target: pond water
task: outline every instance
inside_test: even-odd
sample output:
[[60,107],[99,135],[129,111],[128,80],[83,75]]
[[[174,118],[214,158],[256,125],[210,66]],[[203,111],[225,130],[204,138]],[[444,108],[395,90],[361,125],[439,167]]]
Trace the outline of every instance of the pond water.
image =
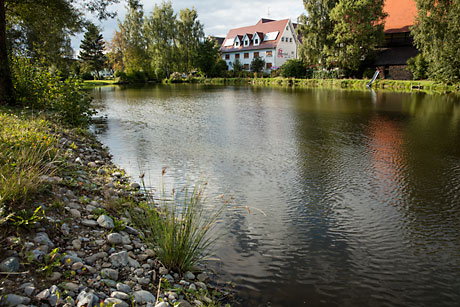
[[223,281],[232,280],[244,306],[451,306],[460,304],[460,100],[454,96],[362,91],[272,89],[268,88],[185,85],[158,86],[138,88],[103,87],[92,91],[101,114],[108,115],[107,128],[98,136],[114,156],[114,162],[124,168],[135,180],[143,172],[152,186],[159,186],[162,168],[167,167],[165,182],[167,186],[179,186],[186,182],[194,182],[204,174],[208,178],[210,196],[224,194],[234,197],[233,205],[223,215],[215,248],[217,260],[210,263]]

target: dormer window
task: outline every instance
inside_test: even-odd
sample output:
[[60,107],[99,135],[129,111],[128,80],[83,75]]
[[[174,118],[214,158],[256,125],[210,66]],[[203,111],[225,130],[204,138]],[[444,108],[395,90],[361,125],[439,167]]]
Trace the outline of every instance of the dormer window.
[[244,40],[244,45],[245,47],[249,46],[249,40],[247,39]]
[[236,41],[235,43],[235,47],[239,47],[240,44],[239,41]]
[[256,45],[259,45],[259,40],[257,37],[254,41],[255,46]]

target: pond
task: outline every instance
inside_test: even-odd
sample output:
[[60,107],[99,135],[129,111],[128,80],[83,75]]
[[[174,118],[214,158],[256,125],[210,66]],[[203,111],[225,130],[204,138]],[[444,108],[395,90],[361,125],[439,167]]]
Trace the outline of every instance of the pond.
[[190,85],[160,85],[140,88],[105,87],[92,90],[101,114],[107,115],[107,126],[98,137],[109,148],[116,163],[135,179],[143,172],[153,188],[159,186],[162,168],[167,167],[164,183],[169,187],[196,181],[204,174],[208,180],[210,196],[224,194],[234,197],[233,204],[223,215],[215,248],[217,260],[209,263],[223,281],[232,280],[244,306],[451,306],[460,303],[460,100],[456,96],[363,91],[328,90],[320,89],[308,90]]

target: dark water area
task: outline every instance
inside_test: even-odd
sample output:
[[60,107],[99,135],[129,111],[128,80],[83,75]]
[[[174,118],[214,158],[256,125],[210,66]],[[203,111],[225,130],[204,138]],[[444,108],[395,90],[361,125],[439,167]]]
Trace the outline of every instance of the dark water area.
[[226,194],[234,197],[234,205],[225,212],[219,225],[215,254],[220,261],[209,262],[223,281],[232,280],[242,300],[241,306],[460,306],[460,100],[456,96],[426,94],[329,90],[306,90],[188,85],[162,86],[135,88],[104,87],[93,90],[100,113],[108,116],[106,129],[98,136],[114,156],[114,162],[124,168],[135,179],[144,171],[152,187],[159,186],[161,169],[168,166],[164,184],[170,187],[196,181],[203,173],[208,177],[210,195]]

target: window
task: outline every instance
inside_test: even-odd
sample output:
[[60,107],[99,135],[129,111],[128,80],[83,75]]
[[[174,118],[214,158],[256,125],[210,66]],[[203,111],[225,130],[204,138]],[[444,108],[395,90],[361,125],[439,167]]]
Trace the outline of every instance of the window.
[[287,25],[286,28],[287,32],[289,28],[288,27]]
[[244,53],[244,58],[246,58],[244,59],[249,58],[249,53]]
[[259,52],[254,52],[254,57],[259,57]]
[[272,51],[266,51],[266,57],[272,57]]
[[257,45],[259,44],[259,39],[255,39],[254,44]]
[[238,53],[236,54],[235,55],[235,59],[239,59],[240,58],[240,54]]
[[249,64],[244,64],[244,69],[247,70],[249,69]]
[[236,47],[239,47],[239,42],[238,40],[235,44]]
[[284,42],[284,37],[282,37],[281,41]]
[[230,58],[230,54],[226,54],[225,57],[226,60],[229,60]]
[[292,44],[292,40],[293,41],[291,37],[289,40]]
[[272,63],[266,63],[266,69],[271,69],[272,65]]
[[244,46],[249,46],[249,41],[247,38],[244,42]]

